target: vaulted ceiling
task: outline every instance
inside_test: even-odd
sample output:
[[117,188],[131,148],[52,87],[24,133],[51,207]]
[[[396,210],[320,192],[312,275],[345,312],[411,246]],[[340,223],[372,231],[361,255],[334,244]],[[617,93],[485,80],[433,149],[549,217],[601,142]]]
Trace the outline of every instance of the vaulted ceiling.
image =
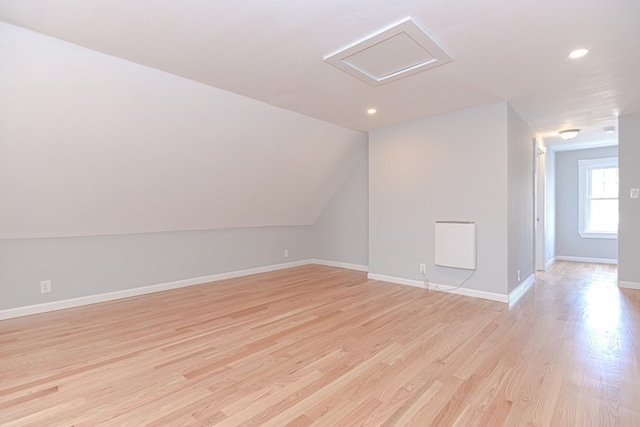
[[[575,127],[583,129],[580,139],[603,139],[602,127],[616,124],[617,115],[640,112],[640,24],[640,2],[636,0],[544,0],[461,0],[454,2],[443,0],[326,0],[315,2],[284,0],[211,1],[207,0],[158,1],[154,0],[65,0],[0,0],[0,20],[80,45],[352,129],[364,131],[422,117],[506,99],[538,132],[552,141],[560,128]],[[455,59],[450,63],[375,88],[326,63],[322,58],[409,16],[424,26],[446,47]],[[567,53],[582,46],[591,50],[583,59],[570,60]],[[379,113],[369,117],[365,111],[373,106]]]

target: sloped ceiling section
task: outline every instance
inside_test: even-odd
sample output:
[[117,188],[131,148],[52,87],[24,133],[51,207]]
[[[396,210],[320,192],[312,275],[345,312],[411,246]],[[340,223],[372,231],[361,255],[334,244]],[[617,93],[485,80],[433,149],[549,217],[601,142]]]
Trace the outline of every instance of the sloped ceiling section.
[[170,74],[90,50],[0,22],[0,155],[3,164],[0,170],[0,238],[50,237],[239,227],[312,224],[349,171],[366,150],[366,135]]

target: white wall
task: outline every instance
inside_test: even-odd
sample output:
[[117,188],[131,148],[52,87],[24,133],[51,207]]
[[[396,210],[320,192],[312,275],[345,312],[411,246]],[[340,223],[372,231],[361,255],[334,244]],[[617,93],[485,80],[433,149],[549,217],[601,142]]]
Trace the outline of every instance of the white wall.
[[[529,125],[508,105],[507,112],[507,204],[508,242],[508,267],[507,272],[508,292],[515,290],[520,284],[534,273],[533,233],[534,223],[534,185],[533,181],[534,169],[534,134]],[[520,269],[520,280],[516,273]]]
[[579,233],[579,176],[578,161],[582,159],[592,159],[618,156],[618,147],[609,147],[556,152],[556,252],[559,257],[581,258],[605,260],[614,260],[618,258],[618,244],[617,239],[605,239],[583,238]]
[[365,269],[368,265],[368,234],[369,230],[368,211],[368,158],[367,153],[363,153],[362,157],[322,212],[312,227],[313,249],[314,257],[325,261],[330,261],[357,266]]
[[465,288],[496,295],[507,295],[507,103],[497,103],[371,131],[369,140],[369,273],[420,282],[419,263],[426,263],[430,282],[446,285],[458,285],[469,275],[470,271],[434,266],[434,222],[438,220],[477,221],[478,255],[477,270],[473,277],[465,284]]
[[0,23],[0,197],[0,238],[52,237],[280,225],[311,225],[365,150],[368,136],[128,61],[96,52],[20,28]]
[[632,188],[640,188],[640,168],[638,164],[640,160],[640,113],[635,115],[621,116],[619,120],[619,162],[620,184],[620,199],[619,212],[620,216],[619,231],[619,251],[618,278],[622,286],[629,286],[640,288],[640,199],[631,199],[629,195]]

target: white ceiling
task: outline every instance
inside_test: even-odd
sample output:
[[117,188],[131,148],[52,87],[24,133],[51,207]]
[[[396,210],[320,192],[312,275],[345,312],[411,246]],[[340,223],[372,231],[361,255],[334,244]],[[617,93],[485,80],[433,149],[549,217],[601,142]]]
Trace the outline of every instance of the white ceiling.
[[[573,126],[583,129],[576,142],[609,139],[601,127],[617,124],[617,115],[640,112],[640,24],[640,0],[456,0],[324,0],[315,2],[287,0],[212,1],[208,0],[65,0],[0,0],[0,20],[100,51],[349,128],[366,131],[387,125],[505,99],[542,135],[552,142],[558,129]],[[409,16],[425,26],[455,57],[451,63],[374,88],[323,61],[324,57]],[[581,60],[568,60],[568,52],[579,47],[588,47],[591,53]],[[374,106],[379,113],[371,118],[365,110]]]

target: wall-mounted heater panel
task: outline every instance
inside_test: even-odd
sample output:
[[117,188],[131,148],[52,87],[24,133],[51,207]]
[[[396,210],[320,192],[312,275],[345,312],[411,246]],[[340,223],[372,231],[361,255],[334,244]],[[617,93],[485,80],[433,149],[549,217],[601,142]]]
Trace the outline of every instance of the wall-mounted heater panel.
[[436,221],[435,226],[435,264],[441,266],[465,269],[476,269],[476,260],[477,256],[476,249],[476,222],[448,221]]

